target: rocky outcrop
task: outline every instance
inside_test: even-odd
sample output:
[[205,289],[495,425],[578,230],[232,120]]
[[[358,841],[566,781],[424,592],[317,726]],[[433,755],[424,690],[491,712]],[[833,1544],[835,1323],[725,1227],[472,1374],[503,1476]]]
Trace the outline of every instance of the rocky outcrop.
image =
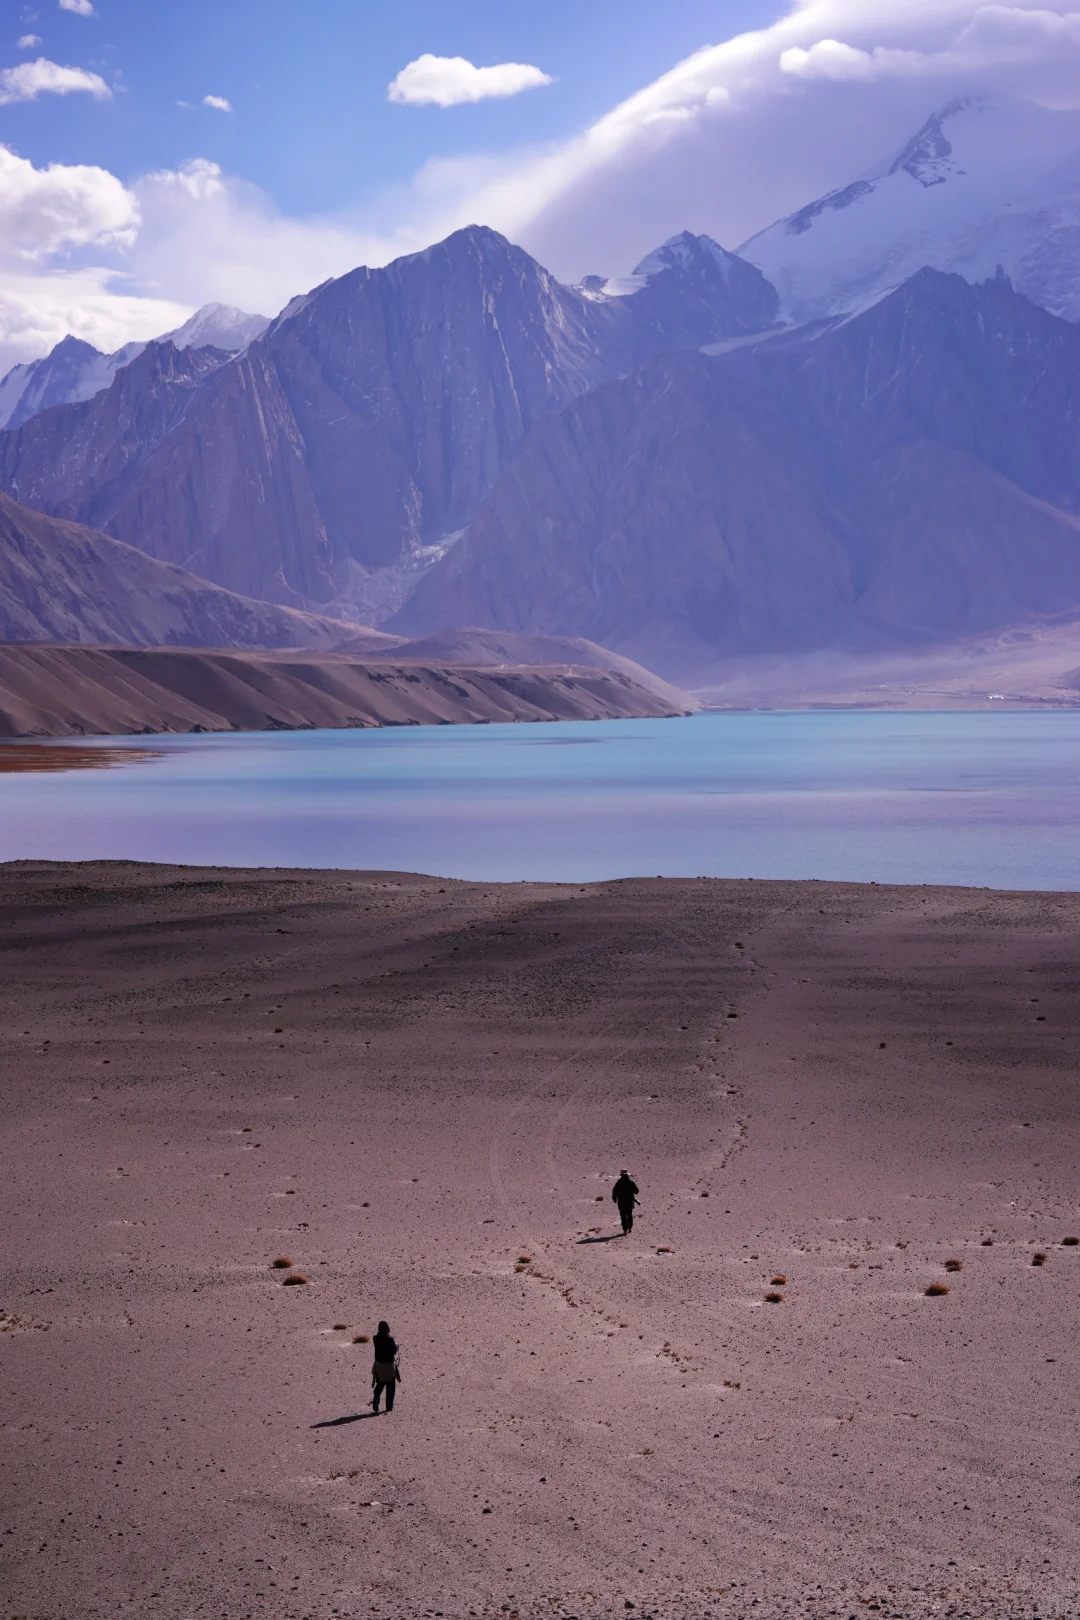
[[390,627],[412,635],[464,620],[519,631],[586,635],[665,670],[685,674],[738,652],[910,644],[1080,609],[1080,330],[1027,303],[1004,280],[974,289],[959,278],[926,271],[872,307],[832,326],[781,336],[719,356],[669,354],[543,421],[482,508],[460,545],[426,579]]
[[685,695],[654,680],[637,681],[621,670],[566,666],[492,668],[364,661],[307,654],[198,652],[190,650],[0,646],[0,737],[359,727],[394,725],[611,719],[689,714],[696,705]]

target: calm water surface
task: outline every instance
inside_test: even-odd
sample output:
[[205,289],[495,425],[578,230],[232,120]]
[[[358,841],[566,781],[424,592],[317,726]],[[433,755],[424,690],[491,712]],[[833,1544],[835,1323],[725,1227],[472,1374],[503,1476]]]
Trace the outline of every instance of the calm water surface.
[[585,880],[643,874],[817,878],[1080,889],[1080,713],[929,714],[709,714],[682,720],[225,735],[72,743],[73,753],[98,746],[113,753],[112,769],[0,773],[0,858],[125,858],[200,864],[398,869],[469,878]]

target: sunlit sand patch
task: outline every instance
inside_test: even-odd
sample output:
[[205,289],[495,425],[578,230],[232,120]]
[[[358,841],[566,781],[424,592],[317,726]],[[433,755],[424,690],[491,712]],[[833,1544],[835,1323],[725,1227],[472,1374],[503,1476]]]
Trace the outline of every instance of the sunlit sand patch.
[[122,765],[163,759],[166,751],[147,747],[116,747],[42,742],[0,741],[0,774],[113,768]]

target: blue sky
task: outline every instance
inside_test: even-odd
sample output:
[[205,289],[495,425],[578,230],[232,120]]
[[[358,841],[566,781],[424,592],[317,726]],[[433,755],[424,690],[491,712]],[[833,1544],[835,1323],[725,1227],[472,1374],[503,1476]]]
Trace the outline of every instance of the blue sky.
[[[187,0],[175,5],[146,0],[96,0],[96,15],[84,17],[60,10],[57,0],[44,0],[15,14],[0,66],[41,54],[60,63],[90,68],[123,87],[108,104],[73,94],[0,109],[0,137],[36,163],[99,164],[128,182],[147,169],[170,168],[193,156],[206,157],[260,185],[288,213],[324,212],[363,202],[390,182],[405,180],[429,157],[550,140],[575,131],[700,47],[772,19],[785,7],[777,0],[476,0]],[[478,65],[515,61],[537,65],[556,80],[550,87],[506,99],[450,108],[389,105],[386,87],[403,66],[424,53],[466,57]],[[206,93],[225,97],[235,110],[228,115],[200,105]],[[31,31],[43,45],[19,52],[15,39]]]

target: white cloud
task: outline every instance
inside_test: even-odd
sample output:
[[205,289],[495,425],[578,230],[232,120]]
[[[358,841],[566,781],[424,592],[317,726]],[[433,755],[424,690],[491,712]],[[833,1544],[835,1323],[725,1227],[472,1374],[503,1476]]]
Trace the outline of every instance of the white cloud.
[[43,93],[65,95],[75,92],[87,92],[97,99],[111,99],[112,93],[108,85],[98,74],[79,68],[63,66],[42,58],[0,71],[0,105],[35,100]]
[[530,89],[551,85],[553,79],[537,67],[515,62],[480,68],[463,57],[441,57],[425,53],[401,70],[387,89],[390,102],[415,105],[433,104],[444,108],[491,98],[511,97]]
[[30,33],[24,35],[19,38],[17,43],[19,49],[30,49],[39,46],[43,43],[41,37],[34,34]]
[[203,96],[203,105],[207,107],[228,113],[234,110],[230,101],[226,98],[210,94]]
[[113,175],[100,167],[53,164],[41,169],[0,144],[0,263],[41,261],[70,250],[87,246],[128,247],[134,243],[139,217],[137,198]]
[[91,0],[59,0],[60,9],[82,16],[90,16],[95,14],[95,8]]

